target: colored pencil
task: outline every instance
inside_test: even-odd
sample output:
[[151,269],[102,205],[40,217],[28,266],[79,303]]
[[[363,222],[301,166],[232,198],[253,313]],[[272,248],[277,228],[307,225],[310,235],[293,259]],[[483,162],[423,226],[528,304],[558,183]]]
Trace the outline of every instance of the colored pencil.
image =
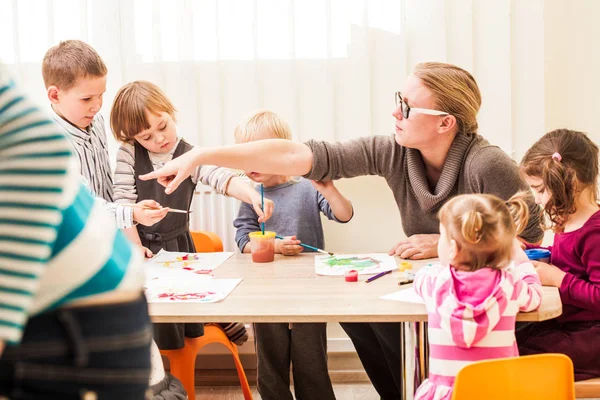
[[377,279],[392,272],[391,270],[387,271],[384,271],[373,276],[365,280],[366,283],[368,283]]

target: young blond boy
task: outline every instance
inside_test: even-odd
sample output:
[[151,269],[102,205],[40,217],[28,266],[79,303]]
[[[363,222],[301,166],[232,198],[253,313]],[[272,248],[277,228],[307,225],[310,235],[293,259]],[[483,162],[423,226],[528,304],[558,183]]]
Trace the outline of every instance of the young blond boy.
[[[254,325],[258,367],[258,390],[263,400],[291,399],[289,372],[292,363],[296,399],[335,399],[328,372],[326,329],[326,323],[295,323],[292,328],[286,323],[258,323]],[[353,217],[353,206],[337,189],[332,182],[314,182],[299,178],[246,171],[246,175],[253,181],[264,185],[264,195],[279,205],[268,222],[265,229],[276,232],[285,239],[276,241],[276,253],[292,256],[304,250],[300,242],[320,248],[324,247],[323,230],[320,217],[321,213],[338,222],[347,222]],[[291,140],[291,132],[287,123],[272,112],[262,111],[251,115],[236,128],[235,137],[237,143],[266,139],[280,138]],[[236,240],[240,251],[250,253],[249,233],[260,230],[255,211],[243,204],[233,225],[237,228]]]

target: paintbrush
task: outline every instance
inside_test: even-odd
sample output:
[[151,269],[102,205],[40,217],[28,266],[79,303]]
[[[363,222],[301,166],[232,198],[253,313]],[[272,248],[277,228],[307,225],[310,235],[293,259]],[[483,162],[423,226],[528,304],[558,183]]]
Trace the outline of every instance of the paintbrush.
[[[264,214],[264,185],[262,184],[260,185],[261,199],[261,209],[263,212]],[[264,237],[265,233],[265,222],[263,222],[261,224],[262,234]]]
[[[135,204],[121,204],[126,207],[127,207],[143,209],[152,210],[160,210],[160,208],[151,207],[143,205]],[[194,211],[187,211],[179,209],[172,209],[172,208],[167,212],[171,212],[185,214],[191,213]]]
[[[321,253],[326,254],[330,256],[334,256],[334,253],[323,250],[316,247],[301,243],[299,245],[305,248],[313,250]],[[277,239],[284,240],[284,238],[280,236],[276,236]]]

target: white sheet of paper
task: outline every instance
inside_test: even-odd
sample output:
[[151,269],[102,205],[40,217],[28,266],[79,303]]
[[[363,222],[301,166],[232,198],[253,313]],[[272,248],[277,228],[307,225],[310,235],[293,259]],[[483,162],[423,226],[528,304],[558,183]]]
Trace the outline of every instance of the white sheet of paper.
[[405,289],[394,292],[380,297],[381,299],[412,303],[421,304],[425,304],[422,298],[415,291],[413,287],[410,287]]
[[356,270],[360,274],[375,274],[386,271],[394,270],[398,268],[394,257],[383,253],[375,253],[371,254],[341,254],[333,256],[321,255],[323,256],[315,256],[315,272],[319,275],[343,275],[350,270]]
[[[145,262],[145,266],[146,275],[152,277],[170,275],[170,271],[179,271],[201,275],[206,275],[222,264],[235,253],[229,252],[201,253],[169,252],[161,250],[152,258]],[[187,255],[190,260],[181,260]]]
[[241,278],[237,279],[221,279],[190,275],[183,279],[180,274],[175,275],[177,276],[146,279],[145,291],[148,302],[182,302],[205,303],[213,303],[222,300],[228,296],[242,280]]

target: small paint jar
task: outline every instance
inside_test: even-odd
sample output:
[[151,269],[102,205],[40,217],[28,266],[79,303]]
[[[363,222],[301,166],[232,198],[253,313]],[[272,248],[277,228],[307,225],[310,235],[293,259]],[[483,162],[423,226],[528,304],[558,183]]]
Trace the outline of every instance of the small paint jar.
[[256,263],[265,263],[274,261],[275,245],[275,240],[276,232],[266,231],[265,230],[264,235],[261,230],[257,232],[252,232],[249,234],[251,249],[252,257],[252,261]]
[[546,249],[535,248],[531,249],[527,249],[526,248],[525,253],[530,260],[534,261],[538,261],[547,263],[551,260],[550,259],[551,252]]

